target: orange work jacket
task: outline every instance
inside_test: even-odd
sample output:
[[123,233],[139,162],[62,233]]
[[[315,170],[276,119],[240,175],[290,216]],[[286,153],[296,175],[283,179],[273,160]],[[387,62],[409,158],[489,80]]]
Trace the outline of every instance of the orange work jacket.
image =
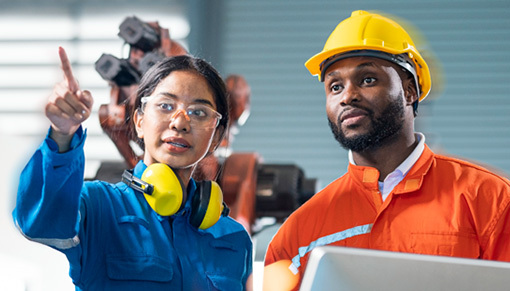
[[292,260],[292,268],[302,276],[310,253],[316,246],[331,245],[424,254],[476,258],[491,260],[510,261],[510,185],[509,181],[483,168],[467,162],[434,154],[426,145],[424,151],[408,173],[383,202],[378,187],[379,172],[374,168],[349,164],[347,173],[330,184],[295,211],[283,224],[269,245],[265,260],[266,265],[282,259]]

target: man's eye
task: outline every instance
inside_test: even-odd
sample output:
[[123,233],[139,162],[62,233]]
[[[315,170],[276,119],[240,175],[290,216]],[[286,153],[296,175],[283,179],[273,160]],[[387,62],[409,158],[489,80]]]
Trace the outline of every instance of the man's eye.
[[371,84],[375,82],[376,80],[376,79],[372,77],[368,77],[363,79],[363,84]]
[[340,85],[332,85],[331,87],[331,91],[334,92],[340,92],[342,88],[341,87]]

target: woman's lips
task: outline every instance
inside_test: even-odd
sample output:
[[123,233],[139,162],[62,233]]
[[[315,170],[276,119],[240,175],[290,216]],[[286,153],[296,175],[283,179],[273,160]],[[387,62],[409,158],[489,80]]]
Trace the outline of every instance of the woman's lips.
[[169,137],[171,138],[167,138],[163,139],[163,141],[166,145],[167,149],[171,152],[176,153],[181,153],[186,151],[191,147],[189,143],[184,139],[183,138]]

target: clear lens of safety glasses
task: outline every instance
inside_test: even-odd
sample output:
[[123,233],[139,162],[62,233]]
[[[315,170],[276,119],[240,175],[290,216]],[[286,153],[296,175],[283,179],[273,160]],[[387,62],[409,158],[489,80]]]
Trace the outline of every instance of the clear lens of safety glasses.
[[[150,109],[150,112],[154,112],[160,118],[167,121],[171,121],[179,115],[179,113],[183,113],[187,121],[189,121],[192,128],[215,128],[219,123],[222,117],[222,115],[209,106],[204,104],[192,104],[185,107],[185,105],[168,98],[160,98],[152,96],[141,97],[141,111],[145,113]],[[148,102],[152,100],[152,102]]]

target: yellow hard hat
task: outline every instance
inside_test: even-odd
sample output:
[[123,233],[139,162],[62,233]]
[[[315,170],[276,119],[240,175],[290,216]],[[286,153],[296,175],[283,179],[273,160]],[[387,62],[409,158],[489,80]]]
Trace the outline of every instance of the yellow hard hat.
[[414,75],[417,87],[420,102],[429,94],[431,87],[431,79],[428,65],[417,50],[413,41],[407,32],[396,22],[384,16],[366,11],[359,10],[352,12],[350,17],[338,24],[329,37],[322,51],[309,59],[305,65],[312,75],[318,75],[320,81],[324,81],[324,74],[329,65],[341,59],[357,56],[366,56],[382,58],[395,63],[401,66]]

